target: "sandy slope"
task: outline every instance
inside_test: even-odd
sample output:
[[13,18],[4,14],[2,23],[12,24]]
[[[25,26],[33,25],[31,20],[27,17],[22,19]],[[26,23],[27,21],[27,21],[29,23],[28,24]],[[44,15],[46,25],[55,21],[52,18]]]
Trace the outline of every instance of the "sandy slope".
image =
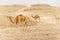
[[22,5],[12,5],[0,6],[0,14],[4,14],[14,12],[20,9],[27,7],[28,6],[24,5],[20,4]]
[[1,25],[0,30],[0,40],[60,40],[60,31],[59,33],[60,27],[59,29],[60,26],[51,24],[41,23],[39,25],[33,26],[22,27],[20,26],[21,27],[15,26],[11,27],[13,26],[3,27]]

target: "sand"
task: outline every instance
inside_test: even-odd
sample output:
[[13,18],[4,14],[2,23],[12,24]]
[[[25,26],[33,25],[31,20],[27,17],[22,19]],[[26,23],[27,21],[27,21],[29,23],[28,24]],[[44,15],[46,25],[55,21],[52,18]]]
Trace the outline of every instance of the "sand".
[[[16,9],[17,10],[18,9],[18,11],[15,11],[15,12],[10,12],[14,14],[10,14],[9,12],[4,11],[2,12],[0,11],[1,14],[3,14],[2,16],[0,16],[0,21],[1,23],[0,23],[0,40],[60,40],[60,19],[59,19],[59,22],[58,19],[56,19],[54,15],[55,15],[58,13],[57,17],[59,17],[60,18],[60,15],[59,14],[60,14],[60,9],[58,7],[53,7],[52,9],[49,10],[49,14],[47,10],[46,12],[42,10],[42,11],[39,12],[38,15],[40,15],[41,17],[40,21],[36,21],[37,25],[33,25],[32,27],[30,24],[29,26],[19,26],[19,25],[11,24],[11,22],[10,21],[8,21],[8,19],[6,18],[6,15],[5,16],[3,16],[5,14],[8,13],[10,15],[15,17],[17,14],[21,14],[21,13],[24,14],[25,16],[27,15],[29,18],[31,14],[33,15],[37,14],[35,12],[37,12],[36,10],[35,12],[29,11],[28,12],[24,11],[24,9],[22,11],[20,11],[19,7],[17,9],[14,6],[12,11]],[[31,14],[28,15],[28,13],[31,13]],[[5,8],[2,9],[3,11]],[[8,10],[11,10],[6,8]],[[55,13],[54,10],[56,10]],[[45,15],[44,13],[46,13]],[[48,17],[47,19],[46,17]],[[52,14],[52,13],[54,13]],[[9,6],[10,7],[10,6]],[[1,10],[1,9],[0,9]],[[53,10],[53,11],[52,11]],[[33,13],[33,14],[32,13]],[[34,14],[35,13],[35,14]],[[45,18],[44,17],[45,17]],[[35,20],[34,20],[35,21]],[[7,22],[7,23],[6,23]]]

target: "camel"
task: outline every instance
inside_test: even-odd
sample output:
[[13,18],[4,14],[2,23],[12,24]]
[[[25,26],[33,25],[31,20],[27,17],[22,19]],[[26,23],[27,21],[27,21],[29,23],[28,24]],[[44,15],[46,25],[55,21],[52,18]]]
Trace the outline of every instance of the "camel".
[[16,16],[16,18],[15,18],[11,16],[6,16],[9,18],[10,22],[17,25],[19,23],[24,23],[25,26],[27,23],[27,19],[24,15],[20,14],[21,15]]
[[27,22],[27,19],[24,15],[20,14],[21,15],[16,16],[15,20],[16,18],[16,24],[18,24],[20,22],[24,23],[26,26]]
[[31,17],[35,19],[35,20],[39,19],[40,21],[40,16],[36,15]]

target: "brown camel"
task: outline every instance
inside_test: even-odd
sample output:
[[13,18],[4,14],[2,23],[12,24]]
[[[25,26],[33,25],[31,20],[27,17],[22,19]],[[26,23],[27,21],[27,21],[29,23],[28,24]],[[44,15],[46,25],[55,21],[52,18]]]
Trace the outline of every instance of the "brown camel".
[[15,20],[16,18],[16,24],[18,24],[20,22],[24,23],[26,26],[27,22],[27,19],[24,15],[20,14],[21,15],[16,16]]
[[15,18],[11,16],[7,16],[11,22],[11,23],[15,24],[13,23],[18,24],[20,21],[20,23],[24,23],[25,26],[27,23],[27,19],[24,15],[20,14],[21,15],[16,16],[16,18]]
[[36,15],[31,17],[35,19],[35,20],[39,19],[40,21],[40,16]]

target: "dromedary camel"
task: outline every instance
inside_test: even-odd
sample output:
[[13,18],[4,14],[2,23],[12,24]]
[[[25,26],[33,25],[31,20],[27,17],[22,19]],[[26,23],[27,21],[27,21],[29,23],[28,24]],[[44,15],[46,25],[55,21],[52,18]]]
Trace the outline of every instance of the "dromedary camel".
[[27,19],[24,15],[20,14],[21,15],[16,16],[15,21],[16,19],[16,23],[17,25],[20,21],[20,23],[24,23],[26,26],[27,22]]
[[24,15],[20,14],[21,15],[16,16],[16,18],[15,18],[11,16],[6,16],[9,18],[10,22],[17,25],[19,23],[24,23],[22,24],[27,25],[27,19]]
[[32,19],[33,17],[36,21],[38,19],[40,22],[40,16],[38,15],[33,16],[32,14]]

